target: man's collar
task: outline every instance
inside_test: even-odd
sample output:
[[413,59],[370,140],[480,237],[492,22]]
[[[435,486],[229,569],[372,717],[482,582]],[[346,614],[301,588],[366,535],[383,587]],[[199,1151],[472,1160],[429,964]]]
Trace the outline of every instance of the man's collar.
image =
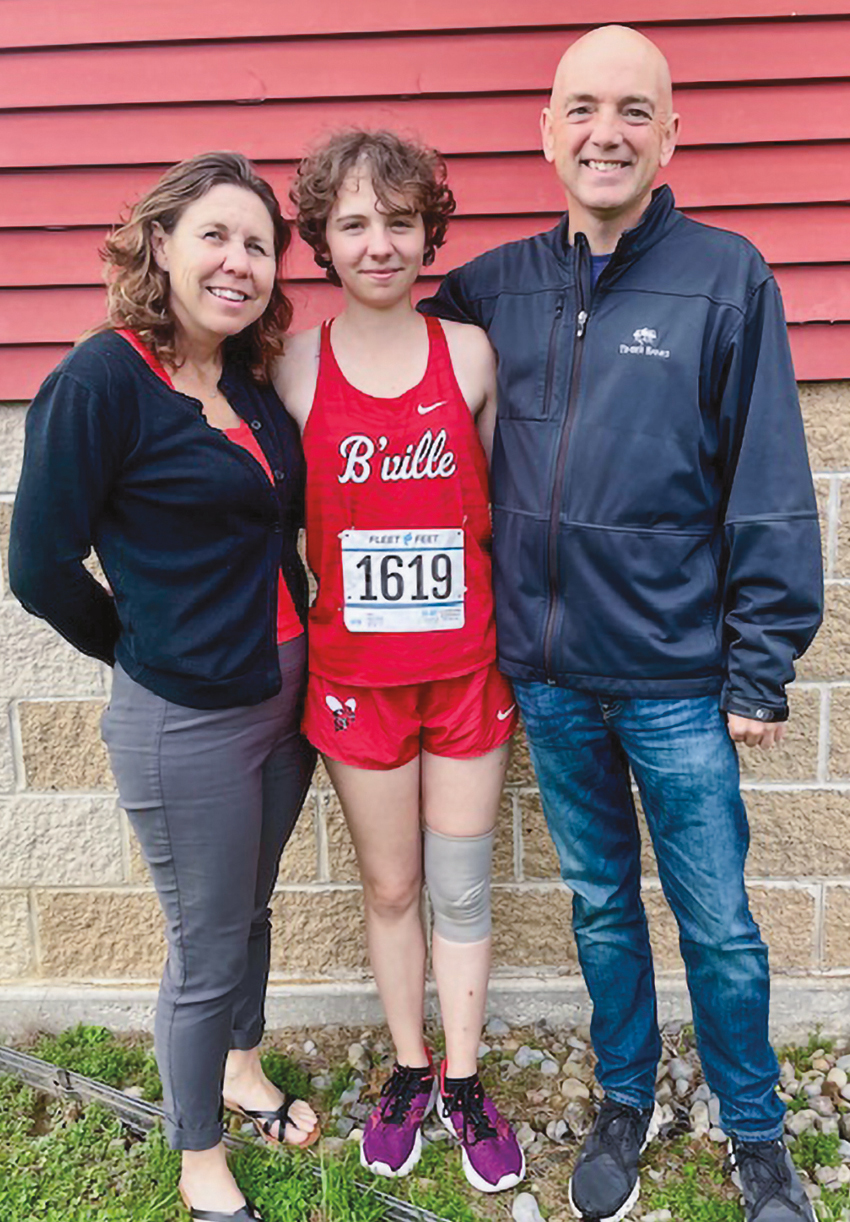
[[[675,200],[671,189],[666,183],[653,190],[650,203],[634,227],[623,232],[619,239],[613,255],[616,262],[628,262],[638,257],[657,242],[667,229],[671,214],[675,207]],[[569,225],[569,214],[565,213],[559,225],[561,245],[565,253],[569,253],[570,244]]]

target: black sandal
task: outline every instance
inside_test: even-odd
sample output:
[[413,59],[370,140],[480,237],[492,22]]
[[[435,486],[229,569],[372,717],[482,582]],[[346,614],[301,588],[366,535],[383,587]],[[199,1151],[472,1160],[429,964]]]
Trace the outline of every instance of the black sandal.
[[181,1186],[179,1192],[184,1204],[190,1215],[197,1222],[263,1222],[261,1215],[257,1213],[253,1205],[246,1200],[246,1204],[234,1213],[227,1213],[196,1209],[191,1206]]
[[[225,1100],[224,1107],[253,1124],[258,1134],[268,1143],[274,1145],[286,1145],[293,1148],[306,1149],[317,1141],[322,1133],[318,1124],[309,1133],[307,1140],[301,1143],[287,1142],[284,1135],[287,1123],[300,1132],[306,1131],[290,1116],[290,1109],[293,1103],[298,1101],[296,1097],[284,1092],[284,1100],[277,1110],[248,1109]],[[273,1125],[278,1124],[278,1136],[273,1133]]]

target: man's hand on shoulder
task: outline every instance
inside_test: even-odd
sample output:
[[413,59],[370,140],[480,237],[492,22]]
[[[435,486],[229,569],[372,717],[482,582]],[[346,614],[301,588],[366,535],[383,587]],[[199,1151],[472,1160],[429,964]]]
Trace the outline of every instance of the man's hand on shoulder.
[[753,747],[769,748],[781,742],[785,733],[785,722],[764,722],[754,719],[747,718],[733,713],[727,713],[729,735],[734,742]]

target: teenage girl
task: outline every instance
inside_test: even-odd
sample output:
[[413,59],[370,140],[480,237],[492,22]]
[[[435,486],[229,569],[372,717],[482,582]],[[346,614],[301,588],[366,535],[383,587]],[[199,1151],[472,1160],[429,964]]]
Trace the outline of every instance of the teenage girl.
[[[495,364],[487,338],[478,328],[424,318],[413,309],[411,291],[423,264],[432,262],[454,204],[439,155],[388,132],[343,132],[302,161],[292,193],[299,229],[332,282],[343,287],[345,306],[337,317],[290,339],[275,376],[275,387],[302,430],[307,466],[307,550],[319,590],[309,618],[309,674],[304,733],[323,754],[350,828],[362,877],[371,961],[395,1046],[397,1061],[366,1126],[361,1153],[363,1165],[382,1176],[406,1176],[421,1156],[421,1123],[435,1102],[441,1119],[461,1143],[465,1176],[478,1190],[493,1192],[515,1186],[524,1175],[524,1157],[511,1128],[485,1093],[476,1069],[491,960],[490,879],[494,827],[516,715],[512,691],[495,666],[487,460],[495,421]],[[446,1037],[446,1056],[437,1079],[423,1036],[426,946],[419,902],[424,873],[434,917],[432,956]]]

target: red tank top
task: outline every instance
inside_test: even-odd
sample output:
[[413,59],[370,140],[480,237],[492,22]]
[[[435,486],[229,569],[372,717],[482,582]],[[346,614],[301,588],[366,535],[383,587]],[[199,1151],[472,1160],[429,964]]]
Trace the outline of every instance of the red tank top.
[[[276,642],[281,644],[294,639],[304,631],[291,596],[281,571],[278,583],[278,602],[276,632]],[[243,447],[262,467],[269,479],[273,480],[272,472],[263,452],[249,426],[243,421],[236,428],[223,430],[230,441]],[[156,356],[135,333],[127,329],[119,329],[116,333],[126,340],[142,357],[154,373],[171,388],[175,389],[171,377]]]
[[330,321],[322,324],[317,388],[303,438],[307,467],[307,559],[319,585],[309,619],[309,668],[316,674],[361,686],[397,686],[463,675],[490,663],[496,657],[490,553],[491,526],[486,458],[471,414],[455,378],[443,329],[438,319],[427,317],[429,352],[426,371],[420,383],[397,398],[378,398],[359,391],[345,379],[332,352]]

